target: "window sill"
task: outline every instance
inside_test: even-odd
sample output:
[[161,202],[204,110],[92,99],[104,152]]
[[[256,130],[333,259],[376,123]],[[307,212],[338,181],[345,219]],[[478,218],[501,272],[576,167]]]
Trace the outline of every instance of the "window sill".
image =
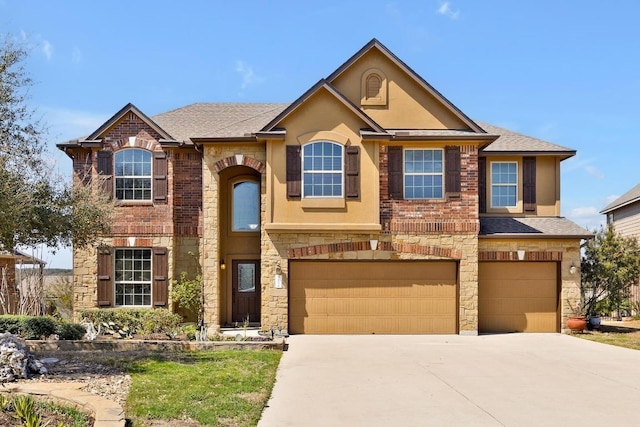
[[152,206],[155,204],[151,201],[145,200],[141,201],[115,201],[115,206],[118,207],[122,207],[141,206]]
[[283,233],[288,233],[309,232],[313,231],[322,232],[348,231],[359,232],[380,232],[382,228],[380,224],[374,223],[270,223],[265,225],[265,230],[270,231],[277,231]]
[[323,208],[338,209],[342,209],[346,207],[346,200],[343,198],[303,198],[301,201],[302,208]]

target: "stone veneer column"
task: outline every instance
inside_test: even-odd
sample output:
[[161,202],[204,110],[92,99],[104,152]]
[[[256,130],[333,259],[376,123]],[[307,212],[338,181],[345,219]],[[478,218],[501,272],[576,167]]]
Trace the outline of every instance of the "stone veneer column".
[[204,312],[204,320],[207,326],[209,335],[219,330],[220,324],[219,297],[219,278],[220,274],[219,251],[219,230],[218,226],[219,216],[219,176],[215,170],[214,165],[217,160],[216,148],[205,146],[203,158],[202,189],[202,197],[203,233],[200,251],[204,285],[204,297],[205,303]]

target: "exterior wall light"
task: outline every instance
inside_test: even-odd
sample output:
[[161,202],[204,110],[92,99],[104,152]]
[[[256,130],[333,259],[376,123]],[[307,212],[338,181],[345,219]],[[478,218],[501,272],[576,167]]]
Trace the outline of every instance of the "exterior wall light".
[[226,265],[224,259],[221,259],[220,262],[220,268],[221,270],[225,270],[226,269]]
[[283,288],[283,277],[282,272],[279,261],[277,262],[276,262],[274,270],[275,270],[274,279],[274,288],[279,289]]
[[577,268],[573,260],[569,268],[569,272],[571,275],[575,275],[577,272]]

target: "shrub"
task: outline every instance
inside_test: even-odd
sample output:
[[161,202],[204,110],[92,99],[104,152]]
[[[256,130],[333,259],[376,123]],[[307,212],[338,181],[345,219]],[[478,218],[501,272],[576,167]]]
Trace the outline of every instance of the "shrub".
[[108,335],[112,335],[117,338],[125,338],[137,334],[165,333],[170,336],[174,336],[178,328],[181,318],[180,316],[165,309],[95,309],[81,311],[80,316],[87,321],[93,323],[97,330],[99,325],[101,329],[101,334]]
[[66,322],[59,322],[56,328],[56,333],[60,340],[81,340],[86,333],[86,329],[82,325]]
[[0,333],[8,332],[15,335],[19,335],[21,333],[23,321],[26,319],[26,316],[12,315],[2,315],[0,318]]
[[181,316],[164,309],[158,309],[154,310],[148,310],[144,312],[141,318],[141,328],[139,332],[143,334],[161,333],[165,333],[173,337],[177,334],[181,320]]
[[180,274],[180,278],[176,280],[172,280],[171,298],[176,307],[185,311],[185,318],[199,319],[201,305],[202,303],[202,277],[199,271],[194,278],[188,278],[188,273],[184,271]]
[[73,313],[73,284],[68,276],[61,276],[56,278],[52,285],[49,288],[46,295],[47,305],[47,312],[50,314],[57,314],[63,318],[71,318]]
[[56,322],[51,316],[38,316],[34,317],[26,317],[22,324],[22,336],[26,339],[39,339],[48,337],[56,332]]

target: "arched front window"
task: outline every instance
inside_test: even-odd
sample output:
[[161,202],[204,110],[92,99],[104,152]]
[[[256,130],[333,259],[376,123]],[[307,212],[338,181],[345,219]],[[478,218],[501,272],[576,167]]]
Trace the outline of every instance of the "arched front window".
[[259,229],[260,221],[260,187],[258,182],[254,181],[240,181],[233,184],[232,189],[232,231],[254,231]]
[[151,152],[141,149],[125,149],[116,152],[114,156],[115,184],[115,196],[117,200],[126,201],[150,201],[152,197],[152,159]]
[[343,169],[344,165],[343,154],[343,146],[339,144],[328,141],[321,141],[308,144],[303,147],[303,197],[343,197]]

